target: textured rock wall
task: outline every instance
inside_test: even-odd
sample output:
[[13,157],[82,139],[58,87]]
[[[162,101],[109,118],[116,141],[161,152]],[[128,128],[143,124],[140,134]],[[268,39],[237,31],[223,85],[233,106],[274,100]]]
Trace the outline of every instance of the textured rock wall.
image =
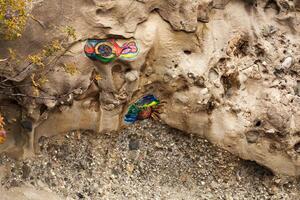
[[[8,141],[0,147],[0,151],[9,151],[13,156],[27,155],[38,150],[38,139],[42,136],[49,136],[77,129],[89,129],[97,132],[116,131],[125,125],[123,120],[129,105],[145,94],[154,94],[162,101],[166,101],[161,114],[162,121],[176,128],[207,138],[214,143],[245,159],[254,160],[268,167],[277,173],[289,175],[300,175],[300,36],[299,1],[267,1],[177,0],[52,0],[50,1],[34,1],[31,6],[31,14],[22,37],[14,41],[0,41],[0,72],[2,76],[1,110],[7,121]],[[121,42],[136,40],[139,45],[139,56],[133,61],[116,60],[107,64],[87,58],[83,51],[87,39],[103,39],[114,38]]]

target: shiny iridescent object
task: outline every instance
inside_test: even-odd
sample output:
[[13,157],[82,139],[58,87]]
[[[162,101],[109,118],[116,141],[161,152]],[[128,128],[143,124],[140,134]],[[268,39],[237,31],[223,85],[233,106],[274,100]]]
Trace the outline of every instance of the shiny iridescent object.
[[154,113],[156,108],[157,108],[160,103],[160,101],[153,95],[148,95],[141,98],[129,107],[127,114],[125,116],[125,120],[124,118],[125,123],[130,124],[131,124],[137,121],[137,120],[141,120],[149,118],[151,118],[153,113]]

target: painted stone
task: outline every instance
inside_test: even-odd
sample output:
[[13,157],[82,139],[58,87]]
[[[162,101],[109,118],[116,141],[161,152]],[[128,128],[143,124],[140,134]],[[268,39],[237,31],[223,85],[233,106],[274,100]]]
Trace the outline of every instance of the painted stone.
[[156,109],[160,102],[154,95],[147,95],[141,98],[133,104],[131,105],[130,106],[124,120],[126,124],[131,124],[139,120],[147,119],[152,117],[152,113],[155,112]]
[[115,39],[88,39],[84,49],[86,56],[93,60],[98,61],[100,61],[104,63],[109,63],[114,61],[117,59],[128,61],[130,61],[135,60],[139,53],[139,48],[136,41],[132,41],[126,42],[121,46],[117,43]]

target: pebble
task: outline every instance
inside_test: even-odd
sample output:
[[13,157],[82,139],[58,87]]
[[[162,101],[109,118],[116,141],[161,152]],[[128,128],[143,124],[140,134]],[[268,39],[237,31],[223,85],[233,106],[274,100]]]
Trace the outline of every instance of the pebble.
[[255,131],[250,131],[246,133],[246,138],[248,143],[256,143],[258,139],[259,135],[259,133]]
[[129,150],[138,150],[139,148],[139,140],[135,139],[131,139],[129,142],[129,146],[128,144],[129,148]]
[[[79,138],[77,132],[71,132],[65,136],[58,136],[48,139],[41,143],[42,147],[40,156],[19,162],[3,156],[0,160],[3,165],[11,165],[10,174],[1,180],[2,185],[7,188],[29,184],[39,187],[48,187],[56,193],[69,199],[178,199],[224,199],[271,199],[291,199],[291,190],[297,191],[290,183],[290,188],[273,188],[271,192],[265,188],[272,183],[273,177],[266,169],[251,162],[241,160],[229,153],[213,146],[207,140],[196,137],[191,137],[177,130],[149,120],[144,120],[126,128],[118,134],[98,134],[87,132],[81,132]],[[237,180],[236,170],[243,171],[238,175],[242,178]],[[300,195],[300,187],[295,195]]]
[[286,69],[288,69],[292,66],[293,62],[293,58],[292,57],[289,57],[285,58],[286,59],[282,62],[281,67],[281,68]]
[[127,72],[125,75],[125,79],[130,82],[132,82],[136,81],[139,77],[139,72],[135,70],[134,70]]

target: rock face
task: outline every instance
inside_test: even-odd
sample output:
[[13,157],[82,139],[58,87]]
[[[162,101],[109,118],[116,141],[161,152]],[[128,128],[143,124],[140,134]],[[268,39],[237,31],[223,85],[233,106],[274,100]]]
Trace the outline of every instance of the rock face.
[[[204,0],[53,0],[49,1],[32,1],[31,14],[22,37],[14,41],[0,41],[0,71],[2,78],[1,85],[1,111],[7,121],[8,141],[0,147],[0,151],[6,151],[15,156],[26,155],[38,150],[38,141],[41,136],[50,136],[76,129],[89,129],[97,132],[118,131],[124,124],[124,117],[130,104],[145,94],[153,94],[165,103],[161,115],[162,121],[178,129],[207,138],[212,142],[245,159],[253,160],[268,167],[276,173],[295,176],[300,174],[300,36],[299,1],[238,1]],[[121,45],[131,40],[138,43],[138,55],[131,60],[117,58],[107,63],[90,59],[83,53],[88,39],[114,39],[122,49],[127,49]],[[98,48],[100,54],[104,56],[111,50]]]

